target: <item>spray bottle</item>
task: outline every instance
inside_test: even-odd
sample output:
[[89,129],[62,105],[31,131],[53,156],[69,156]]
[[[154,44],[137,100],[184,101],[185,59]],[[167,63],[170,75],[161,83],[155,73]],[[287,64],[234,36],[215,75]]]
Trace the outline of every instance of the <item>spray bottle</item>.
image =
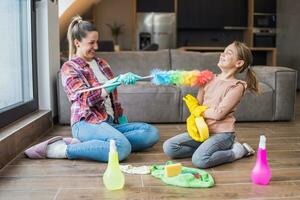
[[115,140],[110,140],[110,144],[109,159],[108,163],[107,168],[103,176],[103,180],[105,187],[109,190],[115,190],[122,189],[124,185],[125,181],[123,173],[121,171],[119,166],[118,153],[116,149]]
[[271,177],[271,170],[268,164],[267,158],[266,141],[266,137],[263,135],[261,135],[260,138],[259,145],[257,153],[257,156],[256,163],[252,171],[251,177],[252,181],[254,184],[265,185],[269,184]]

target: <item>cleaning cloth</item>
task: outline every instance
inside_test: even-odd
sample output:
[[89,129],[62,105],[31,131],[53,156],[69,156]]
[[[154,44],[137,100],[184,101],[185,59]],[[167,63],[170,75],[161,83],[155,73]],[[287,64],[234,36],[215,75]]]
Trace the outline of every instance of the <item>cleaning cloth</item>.
[[126,173],[133,174],[150,174],[150,166],[143,166],[135,167],[131,165],[120,165],[120,167],[121,171]]
[[[203,170],[194,168],[186,167],[182,166],[182,172],[178,176],[168,177],[165,174],[165,165],[152,165],[150,171],[151,169],[151,175],[155,177],[156,178],[160,179],[165,183],[169,185],[172,185],[181,187],[198,188],[208,188],[214,186],[214,180],[212,176],[210,174]],[[171,164],[175,164],[171,161],[167,161],[166,165]]]

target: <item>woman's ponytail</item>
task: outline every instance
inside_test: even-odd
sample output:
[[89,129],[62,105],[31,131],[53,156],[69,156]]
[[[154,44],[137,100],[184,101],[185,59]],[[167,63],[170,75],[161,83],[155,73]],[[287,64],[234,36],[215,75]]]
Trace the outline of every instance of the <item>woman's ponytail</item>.
[[67,37],[69,45],[69,59],[70,61],[72,57],[73,57],[76,52],[76,48],[74,43],[74,39],[76,39],[72,36],[74,35],[73,32],[73,27],[79,23],[83,19],[79,16],[75,16],[72,20],[68,28]]
[[92,31],[97,31],[97,30],[93,24],[91,22],[87,21],[83,21],[81,17],[79,16],[75,16],[72,20],[68,28],[67,37],[69,45],[69,61],[76,53],[77,47],[75,46],[74,41],[76,39],[79,41],[86,37],[86,33]]

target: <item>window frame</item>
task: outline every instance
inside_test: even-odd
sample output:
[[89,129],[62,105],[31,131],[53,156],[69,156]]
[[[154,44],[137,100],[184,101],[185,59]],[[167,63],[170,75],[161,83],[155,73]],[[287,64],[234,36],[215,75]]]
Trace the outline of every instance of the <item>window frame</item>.
[[9,124],[14,122],[26,115],[35,111],[38,110],[38,90],[37,69],[37,61],[36,30],[36,15],[35,4],[36,0],[29,0],[30,2],[31,27],[31,31],[32,57],[32,62],[33,94],[33,98],[32,100],[13,108],[7,110],[1,113],[0,114],[0,128],[1,128],[8,125]]

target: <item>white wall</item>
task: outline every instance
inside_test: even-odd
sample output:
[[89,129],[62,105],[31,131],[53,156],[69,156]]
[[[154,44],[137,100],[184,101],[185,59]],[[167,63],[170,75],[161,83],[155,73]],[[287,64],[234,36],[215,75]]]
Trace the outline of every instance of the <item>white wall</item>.
[[58,1],[59,11],[59,15],[60,17],[63,13],[75,0],[60,0]]
[[277,64],[283,66],[289,67],[294,69],[298,71],[298,75],[297,88],[300,89],[300,49],[299,34],[300,28],[299,24],[300,16],[299,10],[300,10],[300,0],[277,0],[277,39],[276,43],[277,47]]
[[54,118],[57,114],[56,76],[56,74],[60,67],[59,50],[59,32],[58,9],[58,5],[48,0],[42,0],[41,2],[37,2],[36,6],[37,18],[37,54],[38,76],[38,82],[39,104],[39,109],[44,110],[51,110]]

